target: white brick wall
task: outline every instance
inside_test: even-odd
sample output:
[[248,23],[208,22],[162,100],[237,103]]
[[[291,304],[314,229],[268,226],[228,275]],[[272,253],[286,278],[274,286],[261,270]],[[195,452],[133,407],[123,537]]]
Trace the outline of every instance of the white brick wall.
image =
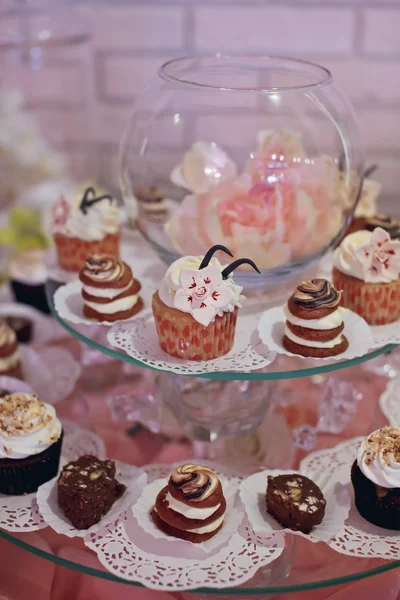
[[[397,164],[400,154],[400,0],[121,0],[68,0],[89,18],[94,32],[96,64],[96,92],[98,104],[98,120],[96,128],[102,178],[115,185],[114,157],[119,138],[131,105],[138,92],[156,72],[158,66],[171,57],[194,53],[222,51],[243,51],[273,53],[303,57],[326,65],[352,100],[359,117],[368,157],[381,165],[378,175],[384,185],[384,195],[392,204],[393,210],[400,214],[395,202],[400,188],[400,169]],[[172,136],[166,119],[166,132],[173,154],[185,145],[185,128]],[[205,123],[218,134],[218,125],[204,114],[193,125],[195,131]],[[246,107],[249,100],[243,97],[235,100],[238,109]],[[234,140],[237,133],[233,118],[229,136]]]

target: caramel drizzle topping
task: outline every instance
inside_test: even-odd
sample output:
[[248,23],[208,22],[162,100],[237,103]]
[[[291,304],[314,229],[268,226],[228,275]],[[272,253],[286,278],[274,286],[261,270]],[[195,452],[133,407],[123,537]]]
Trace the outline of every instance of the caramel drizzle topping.
[[330,282],[324,279],[313,279],[304,282],[299,285],[294,293],[293,298],[296,305],[302,308],[313,310],[324,308],[334,308],[338,306],[340,302],[341,292],[338,292]]

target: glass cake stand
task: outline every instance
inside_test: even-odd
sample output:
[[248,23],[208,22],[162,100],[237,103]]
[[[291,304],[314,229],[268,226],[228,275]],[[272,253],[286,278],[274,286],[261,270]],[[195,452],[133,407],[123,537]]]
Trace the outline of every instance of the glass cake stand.
[[[246,373],[213,373],[201,376],[197,381],[206,387],[217,380],[228,382],[241,381],[256,386],[263,385],[268,392],[265,397],[266,420],[275,411],[289,419],[293,431],[306,420],[318,432],[317,441],[310,445],[300,443],[293,438],[296,456],[291,466],[296,468],[300,459],[311,449],[334,446],[340,441],[354,435],[365,435],[384,424],[385,420],[378,407],[378,398],[388,379],[383,375],[364,368],[361,364],[393,350],[396,346],[387,346],[352,360],[312,363],[289,357],[281,357],[261,371]],[[105,334],[95,328],[83,328],[63,321],[55,312],[52,298],[58,284],[47,282],[47,294],[53,314],[73,339],[65,341],[79,350],[76,340],[110,358],[110,362],[119,374],[109,378],[109,387],[105,378],[97,385],[95,379],[88,388],[88,378],[78,383],[78,387],[70,397],[57,406],[58,414],[92,429],[102,436],[112,459],[128,460],[119,453],[126,451],[126,444],[132,444],[132,448],[140,449],[140,458],[131,460],[140,466],[153,460],[151,452],[147,457],[145,448],[156,447],[160,452],[171,447],[165,436],[161,436],[137,424],[127,432],[127,421],[112,422],[108,415],[104,422],[104,414],[107,409],[104,399],[119,393],[119,385],[132,388],[131,383],[138,374],[149,373],[142,364],[108,345]],[[201,597],[214,595],[237,596],[269,595],[328,587],[359,580],[390,571],[400,566],[400,561],[388,561],[351,557],[338,553],[321,543],[317,544],[292,536],[286,536],[285,549],[279,559],[258,571],[253,578],[240,587],[221,589],[199,589],[189,592]],[[49,527],[32,533],[11,533],[0,530],[0,537],[39,557],[75,571],[102,579],[134,586],[141,584],[122,580],[104,569],[93,553],[86,549],[88,560],[73,558],[72,551],[78,545],[65,537],[57,535]],[[363,400],[354,404],[354,411],[351,417],[356,429],[351,435],[345,425],[340,429],[316,427],[315,408],[329,385],[343,382],[358,390]],[[242,464],[237,460],[238,468],[253,472],[265,466],[264,461]],[[153,376],[161,389],[167,378],[177,375],[157,372]],[[312,386],[312,393],[318,398],[313,408],[305,408],[310,388],[306,386]],[[254,387],[248,398],[250,411],[259,388]],[[175,413],[179,422],[179,390],[176,386]],[[93,369],[94,379],[104,376],[104,368]],[[195,409],[193,413],[181,411],[181,419],[194,419]],[[185,428],[186,434],[196,441],[195,428]],[[82,414],[82,395],[88,406],[88,414]],[[119,436],[125,441],[118,445],[111,442]],[[239,439],[234,427],[230,433],[234,440]],[[241,412],[237,419],[246,421],[246,415]],[[122,376],[121,361],[128,368]],[[63,552],[59,548],[71,548],[71,553]],[[292,407],[294,397],[302,400]],[[106,426],[110,437],[103,437]],[[212,421],[216,417],[211,412],[208,417]],[[181,379],[196,381],[194,377]],[[256,430],[259,424],[256,420],[254,426]],[[305,564],[305,556],[311,563]],[[81,552],[85,546],[79,545]],[[196,455],[196,444],[193,450]]]

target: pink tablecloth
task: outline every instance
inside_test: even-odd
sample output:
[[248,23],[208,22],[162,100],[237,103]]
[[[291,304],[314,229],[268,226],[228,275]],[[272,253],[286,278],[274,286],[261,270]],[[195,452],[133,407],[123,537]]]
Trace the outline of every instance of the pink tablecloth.
[[[115,583],[79,573],[51,563],[0,539],[0,600],[4,597],[13,600],[25,600],[29,596],[30,600],[108,600],[112,597],[122,600],[130,598],[137,600],[155,600],[168,597],[184,599],[188,594],[178,594],[155,592],[123,584]],[[191,457],[191,449],[188,443],[164,443],[156,436],[144,430],[140,432],[133,438],[127,438],[123,428],[110,421],[110,416],[104,402],[104,394],[90,393],[80,383],[80,389],[89,403],[89,413],[76,403],[77,393],[57,407],[62,416],[78,416],[83,425],[90,425],[104,438],[109,456],[139,465],[151,462],[171,462]],[[278,595],[283,600],[400,600],[400,569],[377,576],[349,584],[310,591]],[[363,406],[353,423],[345,433],[347,437],[366,433],[370,423],[376,423],[376,409],[377,399],[384,386],[384,380],[361,371],[347,369],[342,376],[357,378],[357,385],[364,394]],[[39,533],[29,534],[30,541],[44,550],[51,550],[59,556],[83,564],[94,567],[98,566],[97,558],[78,541],[72,543],[48,529]],[[299,394],[305,396],[298,403],[282,410],[292,427],[305,422],[315,423],[315,408],[318,399],[309,395],[307,388],[307,379],[296,381],[296,388]],[[297,552],[298,559],[295,567],[301,570],[302,580],[307,581],[308,570],[315,577],[315,570],[327,560],[323,546],[307,544],[305,552]],[[333,437],[327,435],[319,437],[319,446],[332,446],[337,442]],[[364,569],[377,565],[365,560]]]

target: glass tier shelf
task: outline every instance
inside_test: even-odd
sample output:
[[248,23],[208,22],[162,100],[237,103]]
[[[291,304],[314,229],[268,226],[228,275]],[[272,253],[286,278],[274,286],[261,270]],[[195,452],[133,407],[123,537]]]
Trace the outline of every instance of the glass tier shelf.
[[[232,380],[283,380],[328,373],[357,365],[377,357],[394,349],[397,345],[389,344],[381,348],[370,351],[362,356],[347,360],[326,360],[316,361],[312,359],[305,359],[278,355],[274,361],[263,369],[249,372],[215,372],[196,374],[194,376],[209,379]],[[114,359],[145,368],[154,369],[151,365],[138,361],[127,354],[110,345],[107,338],[108,327],[102,326],[79,325],[68,322],[59,316],[54,307],[53,296],[60,284],[50,279],[46,285],[46,291],[50,308],[53,315],[65,330],[80,341]]]
[[[140,466],[151,463],[185,461],[192,457],[200,461],[195,445],[175,436],[172,441],[167,441],[167,434],[161,426],[155,434],[138,422],[117,421],[110,419],[110,398],[133,388],[138,376],[147,372],[139,369],[125,373],[124,364],[115,359],[103,366],[91,365],[85,368],[76,388],[68,398],[57,404],[57,414],[62,418],[77,422],[81,427],[95,431],[105,442],[107,456]],[[314,544],[305,539],[288,536],[284,552],[276,561],[258,571],[252,580],[237,588],[219,589],[198,589],[191,592],[194,597],[224,596],[263,596],[330,587],[371,577],[400,567],[400,561],[385,561],[378,559],[349,557],[334,551],[325,544]],[[141,584],[122,580],[104,569],[93,552],[84,547],[82,540],[72,539],[57,534],[50,527],[30,533],[15,533],[0,530],[0,549],[6,557],[8,542],[21,549],[23,560],[25,551],[58,565],[86,575],[137,587]],[[361,396],[351,423],[341,434],[319,433],[313,450],[332,446],[349,437],[366,434],[387,422],[378,408],[378,399],[388,381],[386,377],[360,365],[340,372],[341,380],[351,382]],[[289,432],[302,423],[315,423],[318,403],[327,379],[323,376],[276,383],[291,387],[297,399],[294,404],[277,406],[266,413],[265,420],[271,420],[275,414],[284,419]],[[236,465],[239,472],[249,473],[264,468],[270,458],[268,452],[261,458],[252,456],[246,464],[226,451],[221,457],[216,456],[215,462],[226,460]],[[63,338],[61,344],[77,356],[81,347],[74,338]],[[295,469],[308,451],[296,447],[289,467]],[[284,440],[279,437],[279,457],[284,451]],[[288,371],[282,363],[282,375]],[[261,426],[261,438],[265,435]],[[377,367],[382,362],[378,358]],[[268,439],[262,441],[268,445]]]

